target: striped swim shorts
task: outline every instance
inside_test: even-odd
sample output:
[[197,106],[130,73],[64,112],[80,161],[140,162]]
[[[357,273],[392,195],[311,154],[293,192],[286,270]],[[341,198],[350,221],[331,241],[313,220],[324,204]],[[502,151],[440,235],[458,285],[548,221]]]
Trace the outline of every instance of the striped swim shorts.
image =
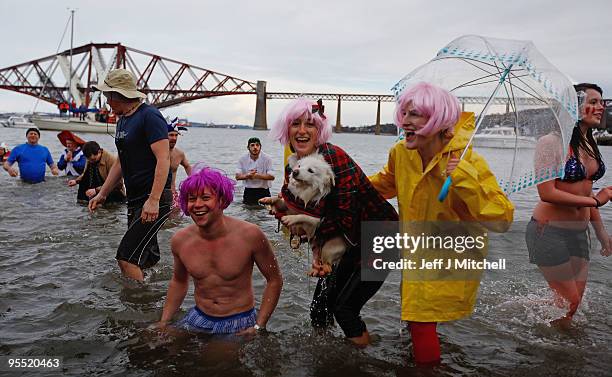
[[203,332],[211,334],[231,334],[239,332],[255,325],[257,316],[257,311],[253,308],[247,311],[223,317],[210,316],[203,312],[195,305],[182,319],[175,324],[176,327],[191,331]]

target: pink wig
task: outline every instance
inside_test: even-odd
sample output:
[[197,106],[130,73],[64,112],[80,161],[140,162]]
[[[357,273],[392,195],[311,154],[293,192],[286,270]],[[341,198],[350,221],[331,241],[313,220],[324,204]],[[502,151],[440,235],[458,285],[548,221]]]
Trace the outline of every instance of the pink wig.
[[396,106],[394,117],[395,125],[401,129],[403,122],[403,113],[407,105],[411,102],[417,112],[429,118],[424,128],[415,133],[424,136],[431,136],[444,130],[453,128],[457,122],[461,113],[459,101],[455,96],[446,90],[428,83],[421,82],[405,90],[400,96]]
[[189,215],[187,206],[188,202],[188,196],[201,193],[206,187],[214,192],[217,198],[220,208],[224,209],[228,207],[233,200],[234,187],[236,182],[226,176],[222,172],[206,166],[199,168],[197,164],[193,168],[192,174],[180,183],[179,205],[181,210],[187,217]]
[[332,131],[326,119],[318,113],[313,114],[312,109],[313,105],[316,105],[316,102],[303,97],[299,97],[288,105],[273,125],[268,136],[272,139],[278,141],[285,146],[289,143],[289,128],[292,122],[306,114],[309,121],[313,121],[318,130],[317,146],[325,143],[332,137]]

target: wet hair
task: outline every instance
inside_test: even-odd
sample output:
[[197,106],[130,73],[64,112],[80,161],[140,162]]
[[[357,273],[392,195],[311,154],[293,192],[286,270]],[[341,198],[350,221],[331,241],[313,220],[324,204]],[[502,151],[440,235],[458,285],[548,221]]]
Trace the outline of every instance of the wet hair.
[[[601,155],[596,142],[592,134],[592,129],[590,126],[587,130],[584,136],[579,128],[580,121],[578,121],[572,132],[570,140],[570,147],[575,157],[579,158],[580,148],[587,153],[587,155],[596,159],[601,159]],[[586,92],[587,89],[591,89],[596,91],[603,96],[603,91],[598,85],[590,83],[581,83],[573,86],[577,93],[581,91]]]
[[424,127],[415,133],[425,136],[430,136],[444,130],[453,128],[457,122],[461,113],[459,101],[455,96],[446,90],[437,86],[427,83],[421,82],[405,90],[400,96],[397,102],[394,117],[395,125],[400,129],[403,124],[403,112],[408,103],[412,103],[416,111],[429,118]]
[[575,88],[576,92],[582,91],[586,91],[587,89],[591,89],[596,91],[600,93],[599,94],[603,96],[603,92],[601,88],[597,85],[592,83],[582,83],[574,85],[574,90]]
[[189,215],[187,206],[189,195],[198,194],[207,188],[214,192],[217,197],[220,209],[225,209],[232,203],[234,190],[236,182],[228,177],[221,171],[205,166],[198,166],[197,163],[194,167],[191,175],[181,182],[180,186],[179,203],[181,211],[186,215]]
[[94,141],[88,141],[83,145],[82,150],[86,158],[89,158],[94,155],[98,153],[99,153],[100,149],[101,149],[98,143]]
[[317,146],[325,143],[332,137],[332,130],[328,123],[326,118],[322,117],[318,112],[313,114],[312,109],[317,103],[304,97],[299,97],[288,105],[285,108],[277,120],[273,124],[269,134],[269,138],[279,141],[283,146],[290,144],[289,137],[289,128],[292,122],[306,114],[309,120],[315,124],[318,130],[317,142]]

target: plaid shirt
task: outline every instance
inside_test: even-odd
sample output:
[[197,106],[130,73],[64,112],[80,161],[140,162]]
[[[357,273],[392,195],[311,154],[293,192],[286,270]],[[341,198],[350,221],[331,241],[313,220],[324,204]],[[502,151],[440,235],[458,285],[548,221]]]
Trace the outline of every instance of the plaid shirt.
[[330,193],[317,204],[310,202],[307,207],[302,200],[294,196],[289,190],[287,185],[291,169],[287,164],[285,168],[285,180],[281,192],[288,207],[298,212],[323,219],[316,233],[317,242],[321,245],[331,238],[341,235],[354,246],[360,244],[361,230],[361,221],[398,221],[398,215],[393,206],[389,203],[378,193],[362,170],[343,149],[337,146],[327,143],[319,147],[318,152],[333,169],[335,176],[335,185]]

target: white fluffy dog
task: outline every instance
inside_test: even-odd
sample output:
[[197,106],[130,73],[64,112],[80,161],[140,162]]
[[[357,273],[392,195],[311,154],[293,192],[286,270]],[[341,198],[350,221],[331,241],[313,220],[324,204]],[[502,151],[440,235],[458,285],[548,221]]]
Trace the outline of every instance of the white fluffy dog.
[[[289,178],[288,187],[292,194],[304,201],[306,205],[311,202],[317,203],[323,198],[330,193],[335,183],[335,176],[331,167],[320,154],[313,154],[298,160],[295,155],[289,156],[288,163],[292,169],[292,173]],[[323,265],[323,276],[332,271],[332,265],[339,261],[347,248],[347,245],[342,237],[336,237],[327,241],[322,247],[320,253],[320,258]],[[321,219],[303,214],[285,215],[281,220],[287,226],[296,226],[302,229],[310,241],[314,236],[316,230],[320,223]],[[319,276],[320,272],[313,269],[309,274],[312,276]],[[315,260],[319,256],[314,256]]]

